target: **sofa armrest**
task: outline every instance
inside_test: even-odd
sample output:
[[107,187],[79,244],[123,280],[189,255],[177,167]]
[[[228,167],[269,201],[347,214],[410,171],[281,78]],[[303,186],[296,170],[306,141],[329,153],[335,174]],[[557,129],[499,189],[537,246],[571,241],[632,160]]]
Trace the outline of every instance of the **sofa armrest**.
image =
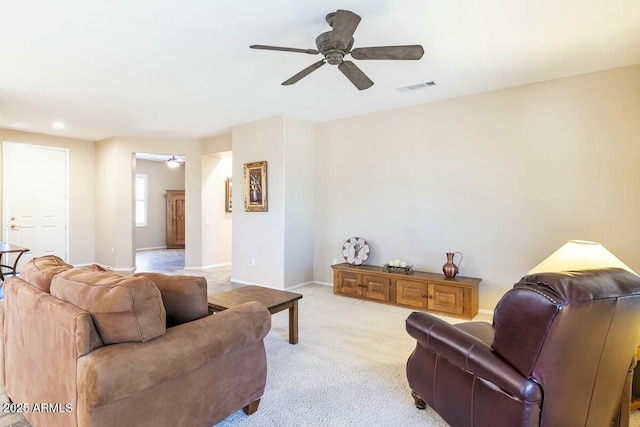
[[207,283],[205,278],[200,276],[178,275],[167,275],[159,273],[144,272],[134,274],[134,276],[143,276],[153,281],[160,291],[165,308],[168,322],[171,326],[188,322],[201,318],[209,314],[207,298]]
[[249,302],[230,309],[168,329],[164,335],[144,343],[123,343],[106,346],[96,350],[78,360],[78,387],[79,397],[89,407],[101,406],[106,403],[127,397],[165,381],[185,374],[217,359],[232,356],[234,352],[252,345],[263,345],[263,339],[271,328],[271,315],[263,304],[256,302]]
[[[454,365],[499,387],[507,393],[525,401],[531,402],[540,401],[542,397],[540,386],[536,383],[524,377],[489,346],[479,338],[466,332],[461,329],[427,313],[413,312],[406,321],[406,328],[409,335],[416,339],[420,345],[434,352]],[[487,328],[492,326],[487,323]]]
[[[15,402],[31,403],[42,402],[59,402],[71,404],[76,409],[76,371],[78,358],[103,345],[91,317],[90,313],[58,299],[13,275],[5,281],[4,316],[4,354],[5,394]],[[74,425],[76,412],[58,413],[57,424],[52,424],[46,421],[47,414],[43,412],[30,412],[27,416],[32,425]]]

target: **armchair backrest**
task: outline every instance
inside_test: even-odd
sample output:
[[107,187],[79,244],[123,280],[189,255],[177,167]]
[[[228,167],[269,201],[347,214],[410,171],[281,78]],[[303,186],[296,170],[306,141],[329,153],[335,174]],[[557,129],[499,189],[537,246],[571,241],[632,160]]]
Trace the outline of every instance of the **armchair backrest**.
[[541,425],[554,425],[553,420],[562,419],[559,415],[571,413],[576,425],[593,426],[608,425],[618,411],[626,379],[640,340],[640,277],[621,269],[599,269],[573,272],[533,274],[523,277],[499,302],[494,313],[495,336],[492,347],[523,375],[541,385],[544,394]]

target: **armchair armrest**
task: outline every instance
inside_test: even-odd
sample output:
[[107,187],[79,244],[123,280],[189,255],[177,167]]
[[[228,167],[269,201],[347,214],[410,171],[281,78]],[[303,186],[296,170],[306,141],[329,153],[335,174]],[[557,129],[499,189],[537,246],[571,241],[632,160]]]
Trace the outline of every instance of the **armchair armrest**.
[[456,366],[500,387],[507,393],[525,401],[531,402],[540,401],[542,397],[540,386],[535,382],[524,377],[489,346],[480,339],[436,317],[426,313],[414,312],[408,318],[406,322],[406,328],[409,335],[416,339],[419,345],[429,349]]
[[144,343],[130,342],[102,347],[78,359],[78,381],[84,394],[80,396],[89,407],[94,407],[132,395],[169,379],[177,377],[213,361],[230,356],[235,352],[253,345],[263,345],[263,339],[271,328],[271,316],[266,307],[258,302],[249,302],[213,315],[167,329],[166,334]]

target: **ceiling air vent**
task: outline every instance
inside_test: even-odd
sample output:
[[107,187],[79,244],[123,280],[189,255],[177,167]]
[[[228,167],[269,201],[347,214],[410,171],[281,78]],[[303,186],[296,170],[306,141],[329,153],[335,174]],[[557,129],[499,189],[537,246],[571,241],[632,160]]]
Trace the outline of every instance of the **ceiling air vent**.
[[436,85],[436,81],[427,81],[429,82],[425,82],[394,89],[398,92],[402,93],[416,90],[434,86]]

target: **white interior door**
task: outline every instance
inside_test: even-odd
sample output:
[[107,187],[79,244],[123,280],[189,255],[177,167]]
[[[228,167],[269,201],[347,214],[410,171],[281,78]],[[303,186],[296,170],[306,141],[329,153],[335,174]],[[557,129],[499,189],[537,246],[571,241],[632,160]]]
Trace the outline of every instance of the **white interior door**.
[[31,250],[22,256],[17,270],[32,258],[47,255],[56,255],[63,259],[67,260],[67,177],[68,173],[67,166],[68,150],[9,142],[3,142],[3,240]]

